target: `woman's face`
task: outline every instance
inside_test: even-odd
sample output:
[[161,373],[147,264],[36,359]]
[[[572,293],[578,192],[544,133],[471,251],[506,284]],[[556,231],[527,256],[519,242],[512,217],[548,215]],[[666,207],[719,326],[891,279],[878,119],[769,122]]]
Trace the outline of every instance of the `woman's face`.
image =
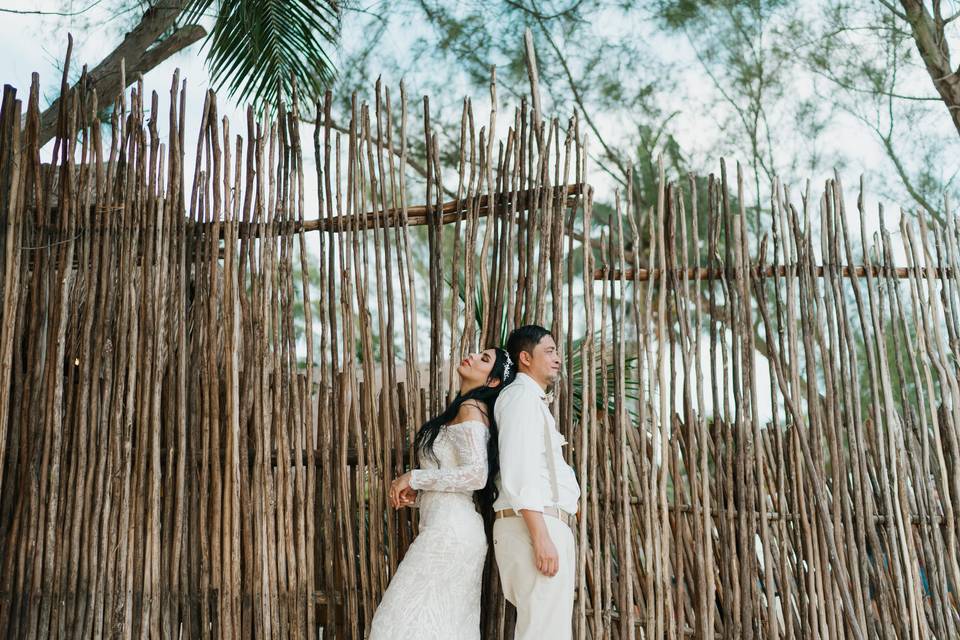
[[461,386],[479,386],[486,385],[496,360],[496,354],[495,350],[491,348],[478,353],[471,354],[460,362],[457,371],[461,379]]

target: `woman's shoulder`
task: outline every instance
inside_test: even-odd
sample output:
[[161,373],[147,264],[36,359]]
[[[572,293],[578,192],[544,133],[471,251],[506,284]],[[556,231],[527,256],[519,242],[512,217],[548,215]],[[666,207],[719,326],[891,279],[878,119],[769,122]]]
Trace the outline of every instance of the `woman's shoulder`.
[[451,421],[450,426],[456,427],[462,425],[467,426],[467,423],[478,423],[485,427],[489,426],[489,419],[486,412],[486,408],[479,401],[473,400],[466,400],[459,408],[455,418]]

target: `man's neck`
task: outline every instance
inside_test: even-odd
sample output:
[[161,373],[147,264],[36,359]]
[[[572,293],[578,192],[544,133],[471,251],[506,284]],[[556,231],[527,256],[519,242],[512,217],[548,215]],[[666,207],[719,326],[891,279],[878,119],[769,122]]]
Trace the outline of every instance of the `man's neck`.
[[546,391],[548,384],[545,382],[540,380],[528,371],[522,370],[519,372],[522,373],[528,377],[532,380],[544,391]]

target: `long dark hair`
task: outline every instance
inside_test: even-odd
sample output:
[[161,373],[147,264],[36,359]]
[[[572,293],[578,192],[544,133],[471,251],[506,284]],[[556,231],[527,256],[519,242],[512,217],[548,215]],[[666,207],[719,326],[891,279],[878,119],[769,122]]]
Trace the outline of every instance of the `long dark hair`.
[[[499,494],[494,481],[499,471],[498,440],[498,430],[493,410],[495,401],[503,387],[514,379],[516,368],[506,351],[500,348],[495,348],[496,357],[486,383],[463,394],[458,393],[442,413],[424,423],[417,433],[414,443],[419,456],[429,456],[436,460],[433,448],[436,439],[444,427],[456,416],[465,401],[475,400],[481,403],[482,409],[489,421],[489,435],[487,450],[488,471],[486,485],[481,489],[475,491],[474,496],[481,514],[488,525],[492,522],[492,506]],[[488,385],[497,379],[501,383],[494,387]]]

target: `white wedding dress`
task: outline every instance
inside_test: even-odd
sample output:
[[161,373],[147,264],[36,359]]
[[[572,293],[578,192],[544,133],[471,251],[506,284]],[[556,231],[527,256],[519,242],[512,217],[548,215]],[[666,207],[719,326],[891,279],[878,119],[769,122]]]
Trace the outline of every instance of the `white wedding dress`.
[[424,455],[420,468],[411,472],[410,486],[418,491],[417,501],[420,511],[419,533],[407,551],[388,587],[372,621],[370,640],[480,640],[480,602],[482,575],[487,549],[487,543],[482,519],[474,507],[473,492],[485,486],[488,472],[486,451],[489,434],[486,426],[477,420],[444,426],[434,442],[434,453],[440,464]]

